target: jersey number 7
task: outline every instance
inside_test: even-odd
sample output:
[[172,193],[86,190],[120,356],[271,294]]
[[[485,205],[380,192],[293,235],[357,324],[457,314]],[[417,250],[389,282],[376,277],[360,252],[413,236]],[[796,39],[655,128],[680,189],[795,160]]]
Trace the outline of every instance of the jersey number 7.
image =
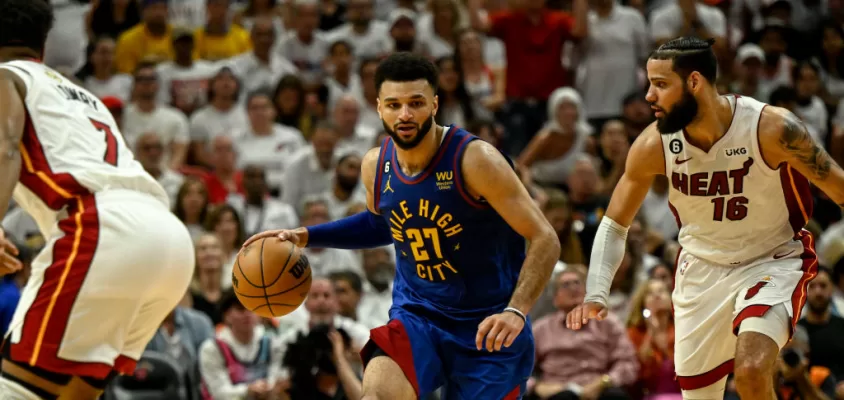
[[89,120],[97,130],[104,133],[105,135],[106,150],[103,158],[105,162],[116,167],[118,158],[117,149],[117,141],[113,133],[111,128],[108,124],[92,119]]

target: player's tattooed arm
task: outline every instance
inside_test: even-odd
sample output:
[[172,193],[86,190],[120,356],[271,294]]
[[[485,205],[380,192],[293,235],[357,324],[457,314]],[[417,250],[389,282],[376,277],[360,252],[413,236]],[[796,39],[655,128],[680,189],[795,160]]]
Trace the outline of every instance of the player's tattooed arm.
[[511,298],[509,306],[528,314],[547,284],[560,253],[560,242],[555,232],[537,205],[530,197],[526,189],[504,157],[494,148],[486,142],[475,140],[468,145],[462,161],[464,183],[470,196],[485,199],[514,230],[530,242],[515,290]]
[[763,157],[769,166],[779,167],[784,163],[797,171],[808,179],[816,186],[826,193],[830,198],[840,206],[844,208],[844,171],[832,158],[820,143],[816,142],[809,133],[805,125],[796,115],[785,109],[774,107],[766,107],[760,125],[760,142],[762,149]]
[[5,69],[0,69],[0,221],[4,218],[15,187],[18,181],[21,167],[21,158],[20,149],[26,115],[23,100],[25,96],[25,88],[21,80],[13,73]]

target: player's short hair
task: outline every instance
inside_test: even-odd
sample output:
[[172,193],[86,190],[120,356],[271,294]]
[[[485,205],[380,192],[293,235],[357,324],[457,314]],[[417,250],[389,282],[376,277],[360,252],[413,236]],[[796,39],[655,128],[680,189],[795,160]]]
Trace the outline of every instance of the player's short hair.
[[702,39],[694,37],[680,37],[671,40],[662,45],[658,48],[650,55],[649,59],[660,60],[669,60],[673,61],[673,71],[685,80],[692,72],[697,71],[710,82],[714,84],[717,77],[717,60],[711,46],[715,43],[715,39]]
[[428,83],[434,92],[438,90],[438,71],[436,66],[429,60],[423,56],[407,52],[398,52],[390,55],[380,63],[376,71],[375,78],[376,91],[380,94],[380,89],[382,84],[387,81],[400,82],[410,82],[425,79]]
[[54,19],[52,7],[47,0],[2,0],[0,4],[0,47],[25,47],[36,51],[40,54],[43,52],[47,36],[52,27]]

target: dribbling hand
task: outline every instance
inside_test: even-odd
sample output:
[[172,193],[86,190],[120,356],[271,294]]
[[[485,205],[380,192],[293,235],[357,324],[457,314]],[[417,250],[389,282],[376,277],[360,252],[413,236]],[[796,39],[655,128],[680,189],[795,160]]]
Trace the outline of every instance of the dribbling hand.
[[603,320],[607,316],[608,312],[607,307],[599,303],[591,302],[586,302],[576,307],[566,315],[566,325],[568,329],[578,330],[587,323],[589,319]]
[[242,247],[246,247],[252,243],[263,238],[276,237],[284,241],[289,241],[299,247],[303,247],[307,244],[308,234],[307,229],[302,227],[291,230],[285,229],[265,231],[254,235],[247,240],[245,242]]
[[15,257],[20,253],[12,242],[6,239],[4,230],[0,228],[0,276],[6,275],[20,270],[23,266],[21,262]]
[[488,317],[482,321],[478,328],[476,339],[476,348],[480,350],[485,348],[489,352],[501,350],[502,346],[509,347],[518,336],[523,328],[525,323],[519,316],[512,312],[506,311]]

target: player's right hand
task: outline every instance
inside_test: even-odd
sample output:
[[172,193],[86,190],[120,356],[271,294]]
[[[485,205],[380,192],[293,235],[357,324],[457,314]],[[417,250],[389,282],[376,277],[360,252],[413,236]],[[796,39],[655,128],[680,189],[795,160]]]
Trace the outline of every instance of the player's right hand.
[[587,323],[589,319],[603,320],[607,316],[608,312],[606,306],[595,302],[586,302],[576,307],[566,315],[566,325],[569,329],[578,330]]
[[291,230],[285,229],[265,231],[254,235],[247,240],[243,245],[244,248],[248,246],[252,243],[263,238],[276,237],[284,241],[290,241],[299,247],[303,247],[307,244],[308,234],[307,229],[303,227]]
[[5,237],[5,232],[0,228],[0,276],[6,275],[20,270],[23,266],[21,262],[16,257],[19,253],[19,252],[15,245]]

